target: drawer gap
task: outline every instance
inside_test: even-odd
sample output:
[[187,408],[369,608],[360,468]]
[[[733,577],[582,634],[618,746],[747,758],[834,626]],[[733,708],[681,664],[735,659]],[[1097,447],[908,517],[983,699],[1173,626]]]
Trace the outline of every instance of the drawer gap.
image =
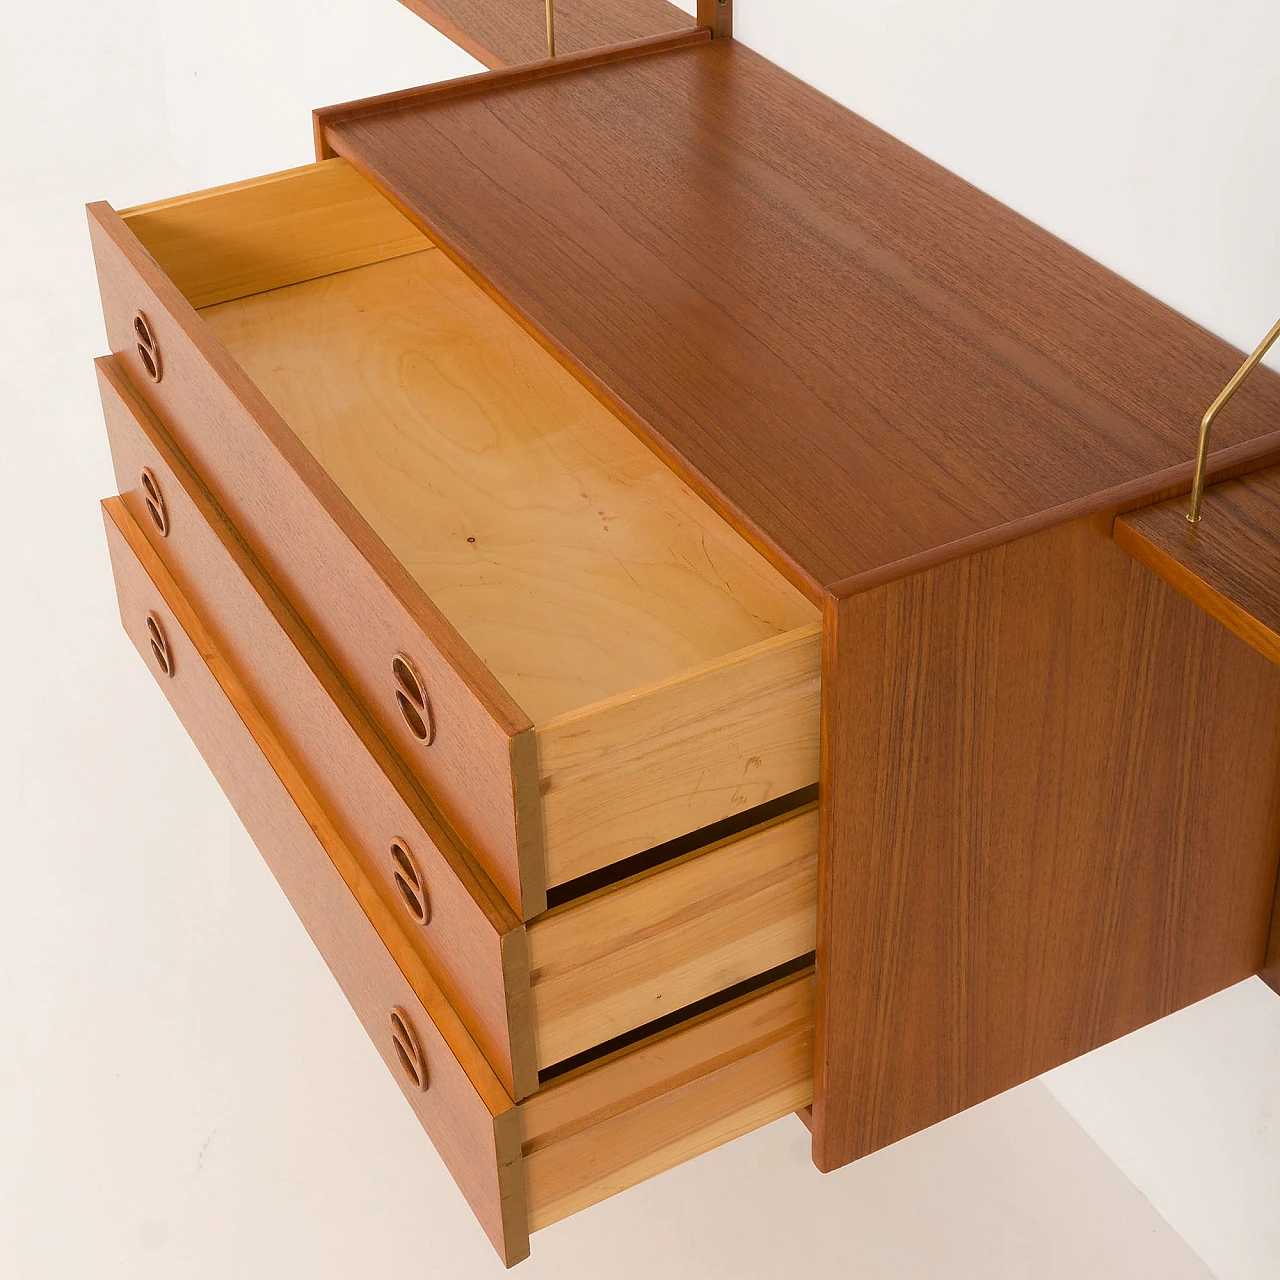
[[809,952],[670,1013],[539,1071],[539,1086],[543,1087],[580,1069],[598,1065],[605,1059],[675,1027],[686,1021],[702,1016],[732,1002],[813,967],[816,959],[814,952]]
[[559,907],[601,890],[613,887],[628,879],[725,839],[740,835],[757,826],[816,803],[819,786],[815,783],[723,819],[561,884],[547,889],[547,909]]

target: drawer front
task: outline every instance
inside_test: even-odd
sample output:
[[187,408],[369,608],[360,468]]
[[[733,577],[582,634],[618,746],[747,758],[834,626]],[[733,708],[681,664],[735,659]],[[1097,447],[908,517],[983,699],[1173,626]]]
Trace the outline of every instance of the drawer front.
[[440,978],[445,991],[508,1088],[519,1098],[532,1091],[537,1083],[530,1028],[527,948],[522,924],[488,880],[442,828],[365,719],[309,635],[278,596],[113,360],[98,361],[98,376],[117,484],[134,520],[213,636],[257,706],[267,714],[281,743],[303,770],[370,874],[382,882],[407,931]]
[[813,1099],[814,976],[811,968],[773,982],[555,1079],[518,1105],[512,1101],[385,901],[146,537],[142,535],[120,498],[102,504],[123,625],[225,791],[503,1260],[510,1266],[528,1255],[528,1231],[548,1225],[677,1164],[806,1105]]
[[[386,896],[509,1091],[521,1099],[537,1089],[538,1072],[813,950],[816,915],[817,816],[812,808],[686,855],[543,915],[525,929],[435,821],[319,652],[312,637],[290,612],[112,359],[103,360],[97,368],[116,475],[127,507],[289,753]],[[391,843],[421,870],[431,915],[424,927],[407,911]]]
[[[545,906],[535,741],[528,719],[412,580],[211,333],[193,308],[111,207],[90,205],[90,228],[110,348],[252,550],[353,686],[364,705],[452,820],[509,902],[528,919]],[[393,663],[398,654],[407,657],[430,701],[415,725],[431,739],[423,743],[398,702],[406,688]]]
[[173,581],[118,499],[102,504],[123,625],[220,783],[496,1248],[509,1266],[528,1254],[527,1221],[519,1144],[518,1112],[357,862]]

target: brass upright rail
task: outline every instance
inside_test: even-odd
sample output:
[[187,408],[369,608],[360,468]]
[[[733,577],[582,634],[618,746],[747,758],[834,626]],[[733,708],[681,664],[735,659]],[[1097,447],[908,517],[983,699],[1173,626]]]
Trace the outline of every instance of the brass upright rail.
[[1191,506],[1186,518],[1191,524],[1200,522],[1205,484],[1210,434],[1215,419],[1237,391],[1242,383],[1260,362],[1280,335],[1279,319],[1260,344],[1242,365],[1213,403],[1205,414],[1201,422],[1195,472],[1192,491]]

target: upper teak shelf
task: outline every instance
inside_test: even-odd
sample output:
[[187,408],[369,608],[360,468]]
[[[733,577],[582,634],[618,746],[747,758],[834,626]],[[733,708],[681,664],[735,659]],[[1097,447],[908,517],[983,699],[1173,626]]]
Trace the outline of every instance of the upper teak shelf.
[[[345,156],[511,311],[808,595],[844,594],[1064,519],[1188,485],[1196,423],[1241,359],[1234,349],[1087,257],[734,41],[710,41],[702,31],[616,60],[566,59],[317,112],[321,154]],[[1212,473],[1280,452],[1280,378],[1259,372],[1219,423]]]

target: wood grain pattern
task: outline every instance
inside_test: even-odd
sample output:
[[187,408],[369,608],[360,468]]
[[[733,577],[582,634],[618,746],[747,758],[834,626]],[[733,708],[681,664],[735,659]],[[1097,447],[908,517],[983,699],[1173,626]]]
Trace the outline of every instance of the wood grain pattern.
[[[1113,535],[1118,546],[1272,662],[1280,663],[1280,528],[1280,468],[1271,467],[1208,488],[1201,522],[1193,526],[1185,520],[1190,498],[1180,497],[1123,515],[1115,523]],[[1270,942],[1260,975],[1280,992],[1280,892],[1276,894]]]
[[[999,540],[1113,503],[1114,493],[1189,484],[1195,423],[1241,360],[1239,352],[742,46],[718,41],[325,126],[326,143],[362,170],[817,602],[823,588],[929,557],[957,556],[972,539]],[[1215,467],[1237,450],[1274,459],[1280,446],[1280,377],[1260,371],[1222,418]]]
[[[400,0],[405,5],[486,66],[494,68],[540,60],[546,52],[545,6],[523,0]],[[665,0],[556,0],[557,53],[562,56],[687,28],[693,21],[687,13]]]
[[818,621],[816,611],[449,260],[433,250],[209,307],[201,317],[369,525],[535,725]]
[[1120,551],[1110,539],[1111,517],[1102,513],[832,604],[827,615],[827,677],[834,692],[823,710],[825,810],[820,862],[818,1055],[814,1117],[815,1161],[829,1169],[904,1136],[1255,972],[1263,961],[1280,849],[1280,671]]
[[206,309],[205,321],[414,580],[536,725],[545,884],[558,884],[816,781],[820,640],[813,608],[442,254],[407,257]]
[[1190,499],[1177,498],[1118,517],[1114,530],[1115,543],[1273,662],[1280,663],[1280,468],[1273,467],[1208,488],[1201,522],[1193,527],[1185,518]]
[[548,913],[528,927],[538,1064],[542,1069],[815,950],[818,822],[816,806],[693,853]]
[[[458,1011],[510,1092],[520,1099],[537,1089],[537,1071],[813,950],[816,912],[817,811],[789,816],[564,906],[534,922],[539,986],[531,990],[528,944],[519,921],[412,786],[306,632],[226,524],[224,517],[111,360],[102,360],[97,368],[117,479],[130,512],[265,715],[371,879],[378,883],[408,938],[437,973],[453,1008]],[[432,917],[424,930],[408,915],[392,881],[391,841],[406,842],[425,870]],[[139,478],[145,466],[158,486],[171,518],[164,537],[150,523]]]
[[813,1093],[813,975],[811,970],[752,995],[547,1087],[521,1105],[520,1116],[531,1230],[537,1230],[807,1104]]
[[[100,203],[89,207],[90,227],[110,348],[134,385],[148,385],[147,400],[250,548],[342,672],[366,708],[459,831],[508,901],[526,918],[545,909],[539,818],[532,725],[303,446],[114,211]],[[427,684],[435,713],[437,740],[424,749],[404,723],[395,702],[390,658],[399,651],[410,655]],[[165,374],[160,384],[149,385],[134,345],[133,315],[143,309],[162,346]]]
[[710,31],[698,28],[689,28],[674,34],[637,40],[573,55],[545,58],[506,69],[495,70],[407,88],[313,110],[313,133],[317,161],[323,161],[336,156],[325,139],[328,126],[337,121],[366,119],[408,106],[435,103],[496,88],[514,86],[568,73],[584,71],[607,64],[687,47],[710,39]]
[[[526,938],[518,917],[414,787],[400,763],[374,731],[311,637],[276,591],[112,360],[98,361],[98,377],[116,479],[125,504],[260,709],[275,725],[275,734],[330,813],[368,875],[381,884],[407,935],[438,975],[452,1006],[459,1012],[509,1091],[519,1099],[537,1088]],[[394,885],[390,847],[398,839],[411,849],[425,875],[432,916],[424,929],[408,915]],[[148,516],[139,475],[149,467],[170,514],[169,533],[161,537]]]
[[[510,1266],[529,1254],[518,1115],[513,1104],[356,859],[305,782],[118,498],[102,505],[125,631],[154,672],[145,620],[151,611],[159,617],[174,655],[174,677],[159,677],[162,688],[232,803],[503,1260]],[[429,1084],[424,1092],[409,1085],[397,1060],[389,1023],[390,1010],[398,1006],[407,1012],[427,1058]]]
[[121,218],[145,248],[163,265],[171,281],[197,308],[430,248],[430,241],[343,160],[335,159],[121,211]]
[[821,683],[820,625],[799,628],[704,665],[537,726],[548,885],[555,885],[817,782]]

